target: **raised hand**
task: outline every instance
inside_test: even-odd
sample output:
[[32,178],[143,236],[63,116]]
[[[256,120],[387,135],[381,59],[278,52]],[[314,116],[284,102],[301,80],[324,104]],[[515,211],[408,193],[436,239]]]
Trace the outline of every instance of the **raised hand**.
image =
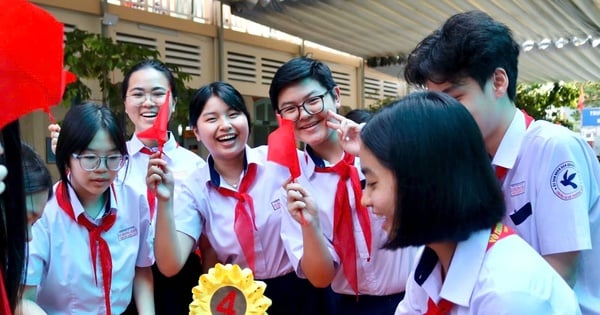
[[51,150],[55,155],[56,151],[56,147],[61,127],[57,124],[51,124],[47,126],[50,133],[51,143]]
[[365,123],[357,124],[357,123],[338,114],[331,110],[329,110],[327,114],[328,114],[328,119],[327,124],[329,128],[336,130],[338,135],[339,141],[343,149],[348,153],[357,156],[361,148],[360,132]]
[[160,157],[161,153],[156,151],[150,158],[148,165],[148,170],[146,180],[147,185],[149,189],[156,192],[157,200],[163,201],[167,201],[172,198],[174,189],[174,182],[173,175],[167,167],[167,162]]
[[288,210],[292,217],[298,222],[303,225],[308,224],[312,224],[318,226],[319,222],[318,215],[318,210],[311,196],[299,183],[291,182],[284,187],[287,192],[287,198]]

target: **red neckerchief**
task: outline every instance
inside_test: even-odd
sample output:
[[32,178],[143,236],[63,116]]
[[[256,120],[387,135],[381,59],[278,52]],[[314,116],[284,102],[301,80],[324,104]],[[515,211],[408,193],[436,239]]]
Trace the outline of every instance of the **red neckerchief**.
[[341,258],[342,266],[344,273],[354,292],[358,295],[358,281],[356,261],[356,245],[355,241],[352,214],[346,182],[349,178],[350,179],[355,199],[356,211],[363,233],[367,246],[369,258],[371,251],[371,233],[370,220],[367,208],[361,205],[362,191],[358,172],[354,166],[354,156],[345,153],[344,158],[332,167],[316,167],[314,171],[328,173],[334,172],[340,176],[337,186],[334,207],[334,225],[333,229],[334,235],[333,240],[334,248]]
[[[496,166],[495,169],[496,176],[498,180],[502,181],[506,175],[508,171],[508,169],[504,167],[500,166]],[[521,110],[525,118],[526,129],[529,128],[530,124],[535,120],[523,110]]]
[[2,314],[11,315],[12,313],[9,300],[5,286],[3,273],[2,269],[3,269],[1,262],[0,264],[0,305],[2,312]]
[[[255,180],[257,169],[256,164],[253,163],[248,165],[246,173],[242,179],[238,191],[231,190],[223,187],[216,187],[217,191],[223,196],[230,197],[237,199],[235,210],[234,229],[238,240],[241,246],[250,269],[255,271],[255,259],[254,236],[254,230],[257,229],[255,223],[255,214],[253,200],[251,196],[247,192]],[[250,214],[246,209],[245,204],[247,204],[250,211]]]
[[[112,259],[108,243],[102,238],[101,234],[109,230],[116,220],[116,215],[113,211],[103,218],[102,223],[98,226],[95,225],[86,218],[85,213],[81,213],[75,220],[74,210],[68,196],[68,187],[61,180],[56,190],[56,196],[59,207],[74,221],[88,230],[90,250],[96,283],[97,285],[97,270],[96,265],[97,259],[97,253],[99,252],[101,266],[104,291],[104,297],[107,315],[111,315],[110,292],[112,277]],[[114,192],[112,185],[110,189]]]
[[[515,234],[515,232],[508,227],[498,222],[498,224],[492,228],[490,236],[487,245],[486,252],[490,250],[490,248],[500,240],[508,236]],[[441,299],[439,303],[435,304],[431,298],[429,298],[427,312],[423,315],[444,315],[449,313],[453,306],[453,303],[445,299]]]

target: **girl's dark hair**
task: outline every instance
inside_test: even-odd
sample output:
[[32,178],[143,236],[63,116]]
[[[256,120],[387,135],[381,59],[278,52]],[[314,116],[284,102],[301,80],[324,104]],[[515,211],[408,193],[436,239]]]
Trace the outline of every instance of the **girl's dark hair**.
[[28,238],[26,224],[27,220],[23,184],[23,174],[21,166],[21,146],[19,125],[18,121],[14,121],[3,128],[1,132],[3,141],[5,165],[9,171],[5,180],[6,187],[4,192],[1,196],[0,209],[0,266],[4,278],[0,280],[5,282],[8,297],[11,309],[14,311],[21,295],[20,288],[26,259],[25,246]]
[[168,67],[163,63],[157,60],[153,59],[147,59],[140,62],[135,65],[125,74],[121,87],[122,99],[125,100],[127,91],[129,86],[129,81],[132,74],[138,71],[143,69],[150,68],[154,69],[162,73],[168,81],[171,95],[175,101],[178,95],[177,87],[174,76]]
[[421,92],[412,94],[377,112],[361,131],[362,144],[372,152],[379,162],[393,173],[397,184],[397,201],[390,235],[385,247],[392,248],[425,245],[433,242],[450,241],[459,242],[465,240],[475,231],[491,228],[502,219],[505,211],[504,199],[497,179],[492,169],[479,128],[467,109],[456,100],[445,94],[434,92]]
[[227,82],[217,81],[203,86],[195,92],[190,102],[189,109],[189,118],[191,127],[195,127],[198,119],[200,116],[208,100],[213,96],[215,96],[223,100],[229,107],[242,113],[246,116],[250,133],[251,129],[251,118],[244,100],[240,92]]
[[23,171],[25,195],[29,195],[43,191],[48,189],[49,193],[48,199],[52,194],[52,179],[49,171],[45,165],[42,159],[35,151],[32,147],[25,143],[22,143],[22,148],[21,152],[22,156],[22,167]]
[[59,171],[61,181],[68,184],[68,170],[70,159],[73,153],[79,153],[87,149],[88,145],[93,139],[98,131],[102,129],[106,130],[117,149],[122,155],[127,155],[126,141],[124,137],[123,132],[117,119],[107,106],[93,103],[85,103],[80,105],[72,106],[66,114],[60,132],[56,148],[56,164]]

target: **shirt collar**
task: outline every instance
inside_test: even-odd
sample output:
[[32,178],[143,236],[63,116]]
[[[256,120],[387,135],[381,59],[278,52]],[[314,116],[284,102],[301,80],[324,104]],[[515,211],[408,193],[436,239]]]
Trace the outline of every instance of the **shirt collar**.
[[[129,141],[129,148],[131,152],[128,152],[131,157],[137,154],[140,154],[140,150],[145,146],[137,136],[135,132]],[[167,156],[169,156],[171,152],[177,148],[178,144],[173,135],[169,130],[168,134],[168,138],[167,142],[163,145],[163,153]],[[154,146],[153,148],[149,148],[150,150],[155,151],[158,149]]]
[[[106,207],[103,211],[104,213],[98,219],[88,216],[83,207],[78,197],[71,184],[65,184],[68,190],[69,196],[69,200],[71,203],[73,210],[74,217],[77,218],[83,213],[89,220],[96,223],[96,224],[100,223],[102,218],[110,213],[117,211],[117,200],[115,195],[114,186],[113,182],[105,193],[110,196]],[[71,181],[71,177],[69,174],[69,181]]]
[[[209,174],[207,182],[209,182],[216,187],[220,187],[220,180],[221,176],[215,168],[214,165],[214,160],[212,156],[213,155],[209,155],[207,159],[207,167]],[[244,163],[244,173],[247,169],[248,164],[253,163],[258,165],[262,165],[263,163],[259,156],[258,156],[247,144],[245,148]]]
[[515,108],[513,118],[508,128],[503,137],[492,161],[492,165],[500,166],[508,169],[512,169],[519,153],[521,144],[527,129],[525,121],[525,117],[523,113]]
[[468,307],[475,286],[477,281],[486,251],[490,230],[482,230],[474,233],[466,240],[458,243],[451,262],[446,278],[442,284],[441,275],[441,265],[435,252],[426,246],[415,270],[414,277],[415,282],[420,285],[437,304],[441,298],[445,299],[455,304]]

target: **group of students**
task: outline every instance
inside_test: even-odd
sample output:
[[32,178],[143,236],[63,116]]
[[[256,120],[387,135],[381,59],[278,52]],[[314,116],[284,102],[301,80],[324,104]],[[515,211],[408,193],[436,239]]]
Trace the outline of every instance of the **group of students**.
[[[535,121],[514,106],[519,48],[506,26],[478,10],[454,15],[409,53],[405,74],[407,82],[425,87],[430,91],[412,93],[378,112],[362,125],[335,113],[341,104],[340,93],[329,68],[320,61],[302,57],[289,60],[274,74],[269,93],[274,112],[294,123],[295,139],[305,145],[297,153],[302,175],[290,182],[288,170],[268,160],[268,148],[247,146],[252,121],[242,95],[227,82],[214,82],[197,89],[189,105],[190,124],[196,137],[209,151],[206,162],[178,145],[171,134],[161,153],[154,142],[133,136],[127,143],[116,119],[105,106],[88,103],[70,108],[61,126],[51,126],[56,142],[56,161],[61,176],[39,220],[33,224],[24,290],[23,314],[63,314],[67,313],[122,314],[133,297],[139,314],[157,314],[161,287],[153,279],[177,275],[200,247],[205,268],[220,262],[251,268],[256,278],[267,283],[265,295],[273,300],[268,314],[551,314],[600,314],[599,228],[600,168],[588,143],[567,129],[542,121]],[[175,107],[177,93],[170,73],[159,61],[143,61],[126,74],[122,90],[126,111],[137,132],[152,126],[161,105]],[[165,305],[167,313],[180,306]],[[191,303],[191,284],[186,290]]]

